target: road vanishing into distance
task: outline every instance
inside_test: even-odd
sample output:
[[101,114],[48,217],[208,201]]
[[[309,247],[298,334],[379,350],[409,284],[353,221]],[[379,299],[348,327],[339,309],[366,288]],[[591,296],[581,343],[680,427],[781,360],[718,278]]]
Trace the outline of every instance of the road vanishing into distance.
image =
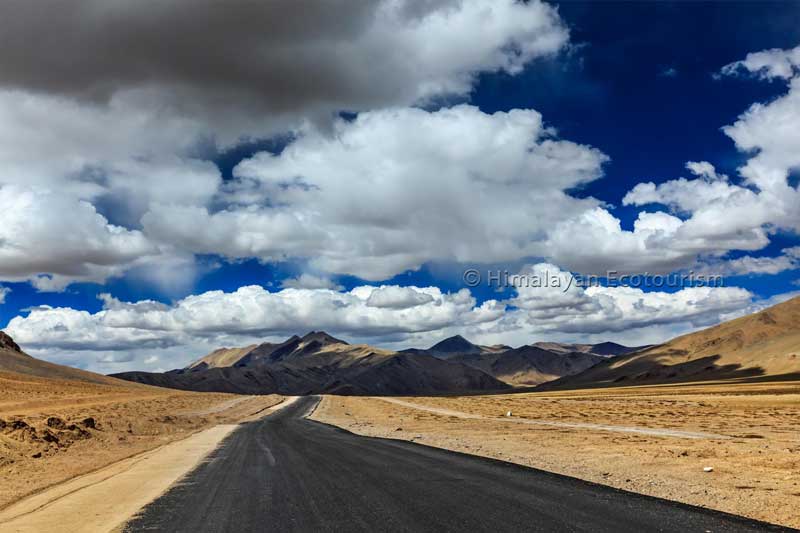
[[149,505],[127,525],[125,531],[214,532],[420,531],[425,532],[463,531],[518,532],[528,531],[647,532],[654,531],[709,532],[785,531],[785,529],[721,513],[634,494],[512,464],[445,451],[401,441],[363,437],[304,418],[320,400],[308,396],[266,418],[243,425],[185,479]]

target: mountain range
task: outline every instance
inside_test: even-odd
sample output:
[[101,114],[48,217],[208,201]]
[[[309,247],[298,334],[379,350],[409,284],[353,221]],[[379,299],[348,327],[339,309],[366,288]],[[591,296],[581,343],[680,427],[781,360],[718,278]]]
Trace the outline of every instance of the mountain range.
[[579,373],[602,361],[609,356],[629,353],[639,349],[608,342],[594,345],[589,344],[537,343],[514,348],[504,345],[485,346],[473,344],[459,334],[444,340],[425,350],[415,349],[408,349],[401,352],[419,355],[428,355],[449,361],[464,364],[480,370],[512,386],[533,386],[562,377]]
[[[582,371],[604,359],[605,355],[592,353],[592,345],[581,345],[583,351],[571,351],[571,345],[557,345],[558,351],[529,346],[520,347],[475,345],[461,336],[450,337],[427,349],[411,349],[395,352],[362,344],[352,345],[323,332],[313,331],[302,337],[295,335],[280,343],[263,343],[240,347],[217,349],[193,362],[184,368],[162,373],[129,372],[114,375],[119,378],[146,384],[189,390],[261,394],[265,393],[300,394],[324,393],[337,394],[381,395],[465,393],[504,391],[513,387],[530,386]],[[626,352],[632,349],[616,344],[617,351]]]

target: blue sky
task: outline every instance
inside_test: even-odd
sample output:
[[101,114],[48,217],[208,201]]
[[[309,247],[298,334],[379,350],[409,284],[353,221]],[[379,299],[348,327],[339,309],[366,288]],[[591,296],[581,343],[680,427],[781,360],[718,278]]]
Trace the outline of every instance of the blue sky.
[[[0,78],[7,116],[20,94],[29,94],[32,117],[56,124],[57,136],[32,140],[16,152],[54,161],[31,172],[23,156],[6,160],[5,191],[17,194],[2,206],[25,205],[24,216],[71,210],[68,198],[92,207],[87,217],[54,221],[41,232],[7,221],[17,232],[31,231],[30,252],[16,254],[13,235],[0,240],[12,258],[0,282],[6,290],[0,320],[39,356],[104,371],[175,366],[208,347],[328,327],[344,337],[390,346],[421,345],[455,332],[483,341],[516,344],[542,339],[652,342],[752,310],[800,290],[798,215],[787,198],[773,206],[767,180],[784,171],[791,195],[797,192],[798,166],[786,153],[795,141],[778,130],[793,118],[798,71],[790,53],[800,42],[796,3],[619,3],[575,2],[517,5],[498,2],[486,27],[486,45],[463,50],[459,38],[436,25],[435,16],[453,16],[451,31],[475,32],[470,8],[423,8],[420,15],[352,13],[341,27],[314,27],[313,16],[298,33],[349,35],[398,73],[371,74],[356,45],[336,55],[339,73],[317,64],[304,41],[264,72],[236,72],[237,61],[208,64],[223,79],[220,90],[184,64],[156,58],[147,47],[132,53],[151,68],[146,76],[122,64],[116,74],[99,58],[86,60],[84,75],[49,81],[34,70],[10,69],[20,51],[52,61],[52,50],[7,50],[0,61],[11,73]],[[682,287],[643,290],[651,296],[617,292],[544,295],[486,286],[466,287],[461,276],[466,268],[530,271],[535,264],[550,264],[557,272],[596,273],[610,268],[635,272],[705,270],[724,274],[728,292],[681,293]],[[177,325],[185,298],[221,291],[223,301],[244,286],[261,286],[268,310],[263,327]],[[326,291],[337,297],[360,286],[392,286],[377,319],[367,305],[352,317],[315,319],[313,298]],[[680,178],[727,191],[691,208],[692,184],[675,199],[645,200],[639,184],[673,184]],[[413,26],[420,35],[394,46],[406,46],[410,60],[401,62],[372,34],[371,23],[392,37]],[[633,231],[642,212],[664,214],[647,224],[689,224],[673,236],[643,237]],[[308,292],[310,309],[290,307],[285,321],[270,325],[283,303],[270,298],[287,287]],[[524,160],[524,149],[503,153],[507,131],[536,138],[537,161]],[[592,249],[598,224],[610,232],[608,249]],[[714,221],[746,220],[755,209],[754,223],[716,231]],[[420,48],[439,31],[444,39],[434,54]],[[768,109],[762,117],[739,120],[754,103]],[[711,174],[691,173],[687,162],[710,162]],[[420,297],[393,290],[404,287],[436,288]],[[448,184],[442,215],[436,213],[440,182]],[[220,24],[205,44],[235,31]],[[773,50],[763,61],[747,63],[748,54]],[[324,304],[321,316],[338,306],[350,313],[350,303]],[[649,320],[637,316],[637,305],[662,318]],[[101,216],[102,236],[83,230],[97,221]],[[251,50],[225,50],[249,63]],[[481,166],[495,154],[497,175]],[[116,242],[111,226],[123,228],[125,243]],[[378,88],[365,90],[352,81],[367,79]],[[764,153],[752,172],[740,170]],[[469,303],[452,300],[466,288]],[[237,300],[219,303],[228,310],[243,303]],[[285,43],[264,43],[280,54]],[[52,190],[68,190],[56,203]],[[271,78],[276,69],[287,69],[279,80]],[[250,319],[227,315],[234,325]],[[616,218],[620,233],[606,229]],[[274,85],[282,91],[261,98]],[[75,171],[62,168],[80,159]],[[496,180],[478,195],[474,189]],[[743,204],[724,196],[733,191]]]

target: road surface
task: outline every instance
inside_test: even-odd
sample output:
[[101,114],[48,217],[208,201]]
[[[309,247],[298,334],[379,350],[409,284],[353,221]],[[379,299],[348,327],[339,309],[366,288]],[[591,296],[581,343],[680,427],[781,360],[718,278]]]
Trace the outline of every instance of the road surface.
[[214,532],[409,531],[439,532],[572,531],[645,532],[654,531],[707,532],[734,532],[782,530],[776,527],[725,514],[638,495],[516,465],[398,441],[363,437],[304,418],[319,399],[309,396],[264,419],[246,424],[229,436],[208,460],[177,485],[142,510],[124,531]]

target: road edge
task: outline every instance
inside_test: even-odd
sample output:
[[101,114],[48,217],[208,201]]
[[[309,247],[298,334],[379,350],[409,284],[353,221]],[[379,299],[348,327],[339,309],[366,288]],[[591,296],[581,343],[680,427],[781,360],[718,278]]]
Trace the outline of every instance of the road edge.
[[[299,397],[283,397],[279,403],[255,412],[233,424],[222,424],[193,433],[183,438],[125,458],[93,471],[62,482],[24,498],[0,510],[0,528],[10,527],[19,532],[28,531],[34,532],[51,530],[46,528],[45,523],[60,524],[55,530],[84,531],[120,531],[145,506],[159,497],[183,479],[199,466],[234,432],[242,425],[268,416],[294,403]],[[125,487],[133,477],[140,476],[149,469],[161,473],[160,479],[150,479],[149,483],[137,483],[130,487]],[[70,528],[66,525],[75,519],[75,507],[82,509],[80,523],[77,528]],[[126,500],[113,506],[108,500],[111,494],[125,495]],[[163,474],[164,468],[158,467],[159,463],[166,463],[173,468],[168,474]],[[92,512],[95,506],[105,512]]]

